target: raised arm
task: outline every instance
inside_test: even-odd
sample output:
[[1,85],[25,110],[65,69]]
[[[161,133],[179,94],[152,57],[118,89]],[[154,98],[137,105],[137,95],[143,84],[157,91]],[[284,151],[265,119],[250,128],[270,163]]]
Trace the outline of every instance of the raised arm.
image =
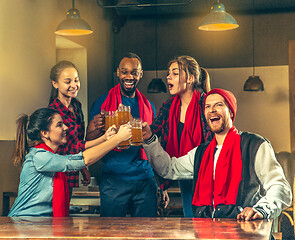
[[104,117],[105,112],[101,110],[101,106],[105,100],[107,96],[107,94],[97,98],[92,105],[91,108],[89,116],[89,122],[86,133],[86,140],[88,141],[93,140],[103,135],[104,131],[105,131],[104,126],[105,128],[104,121]]
[[193,179],[193,172],[194,158],[196,147],[187,154],[179,158],[173,157],[171,158],[168,153],[164,151],[160,144],[156,135],[152,135],[151,131],[147,123],[143,123],[143,135],[145,142],[143,146],[147,155],[147,157],[152,166],[160,176],[165,178],[174,180],[183,179]]
[[83,152],[84,162],[85,160],[85,165],[89,166],[97,161],[113,149],[117,147],[121,142],[127,140],[131,138],[131,129],[130,125],[126,124],[121,126],[117,134],[116,134],[112,137],[104,142],[100,144],[87,149]]
[[103,114],[98,114],[89,122],[86,133],[86,140],[88,141],[92,140],[97,139],[97,138],[102,136],[104,132],[104,124],[103,117],[104,119],[104,114],[102,113]]
[[104,142],[100,144],[87,149],[84,151],[77,154],[63,155],[55,154],[50,152],[43,149],[38,149],[34,155],[32,159],[37,170],[41,172],[58,172],[73,171],[77,171],[90,165],[94,163],[103,157],[103,156],[116,147],[123,141],[130,139],[131,135],[131,129],[130,125],[126,124],[121,126],[117,134],[113,135],[111,134],[107,134],[110,138]]

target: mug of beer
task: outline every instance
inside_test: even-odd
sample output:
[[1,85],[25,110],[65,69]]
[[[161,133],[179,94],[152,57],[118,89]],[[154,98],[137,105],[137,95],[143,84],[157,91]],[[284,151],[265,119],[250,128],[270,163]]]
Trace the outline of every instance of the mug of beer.
[[[118,128],[122,125],[128,123],[130,120],[131,110],[130,106],[122,106],[118,108],[117,114]],[[123,142],[119,144],[118,149],[128,149],[130,146],[130,140],[126,140],[128,141],[123,141]]]
[[132,146],[139,146],[143,144],[142,126],[142,119],[138,118],[133,118],[130,122],[131,126],[131,130],[132,134],[131,143]]
[[110,126],[114,125],[118,126],[117,119],[117,115],[116,111],[107,111],[105,114],[105,131],[107,131],[109,127],[112,127]]

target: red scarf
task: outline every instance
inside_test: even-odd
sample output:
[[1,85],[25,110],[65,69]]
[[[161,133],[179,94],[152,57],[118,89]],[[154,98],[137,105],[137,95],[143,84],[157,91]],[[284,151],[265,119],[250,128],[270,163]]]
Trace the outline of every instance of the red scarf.
[[198,91],[194,91],[193,96],[190,102],[186,112],[184,127],[180,140],[181,144],[179,145],[178,141],[177,132],[178,126],[180,119],[180,99],[178,95],[176,95],[171,105],[169,113],[169,132],[166,150],[171,157],[176,156],[174,157],[179,157],[184,155],[188,153],[192,149],[200,144],[202,140],[202,135],[201,118],[200,116],[202,108],[199,104],[201,93]]
[[236,128],[233,126],[226,135],[216,166],[215,175],[215,182],[213,179],[214,156],[216,144],[216,137],[211,141],[204,153],[201,163],[197,180],[192,204],[196,206],[205,206],[212,205],[213,197],[214,195],[214,208],[220,204],[230,205],[231,204],[235,205],[240,182],[242,178],[242,166],[240,142],[241,138]]
[[[138,90],[136,88],[136,96],[138,100],[139,108],[139,115],[143,122],[147,122],[150,126],[154,120],[154,116],[153,109],[147,98]],[[106,99],[102,105],[100,110],[111,111],[116,111],[120,103],[122,103],[120,84],[117,84],[115,87],[110,90]],[[141,159],[147,160],[147,158],[143,148],[140,148]]]
[[[53,217],[65,217],[69,216],[69,206],[70,204],[69,189],[66,176],[64,172],[56,172],[53,179],[53,197],[52,201]],[[45,150],[50,152],[55,153],[53,150],[44,143],[42,143],[37,145],[36,144],[35,148],[41,148]]]

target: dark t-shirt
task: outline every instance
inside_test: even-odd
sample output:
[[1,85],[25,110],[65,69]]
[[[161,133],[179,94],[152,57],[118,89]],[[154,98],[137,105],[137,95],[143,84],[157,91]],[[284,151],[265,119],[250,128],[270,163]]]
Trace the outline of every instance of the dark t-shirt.
[[[140,147],[131,146],[129,149],[121,150],[121,152],[117,151],[112,151],[105,156],[102,160],[103,164],[102,169],[103,174],[108,174],[119,179],[126,180],[140,180],[150,178],[154,176],[154,174],[151,166],[147,160],[142,160],[140,156]],[[137,98],[132,98],[126,97],[122,95],[122,104],[131,107],[131,113],[133,117],[138,118],[139,116],[139,107]],[[91,108],[89,122],[93,119],[95,115],[99,114],[101,111],[101,106],[107,97],[108,93],[107,93],[96,99]],[[154,116],[156,111],[154,105],[150,102],[152,106],[154,111]]]

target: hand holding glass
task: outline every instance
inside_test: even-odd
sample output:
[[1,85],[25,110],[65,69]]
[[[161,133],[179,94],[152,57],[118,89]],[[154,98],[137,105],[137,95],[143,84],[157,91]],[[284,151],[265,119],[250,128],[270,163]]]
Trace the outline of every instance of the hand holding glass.
[[121,125],[116,135],[122,140],[122,142],[126,141],[127,140],[128,142],[131,137],[131,126],[128,124],[123,124],[125,125]]

